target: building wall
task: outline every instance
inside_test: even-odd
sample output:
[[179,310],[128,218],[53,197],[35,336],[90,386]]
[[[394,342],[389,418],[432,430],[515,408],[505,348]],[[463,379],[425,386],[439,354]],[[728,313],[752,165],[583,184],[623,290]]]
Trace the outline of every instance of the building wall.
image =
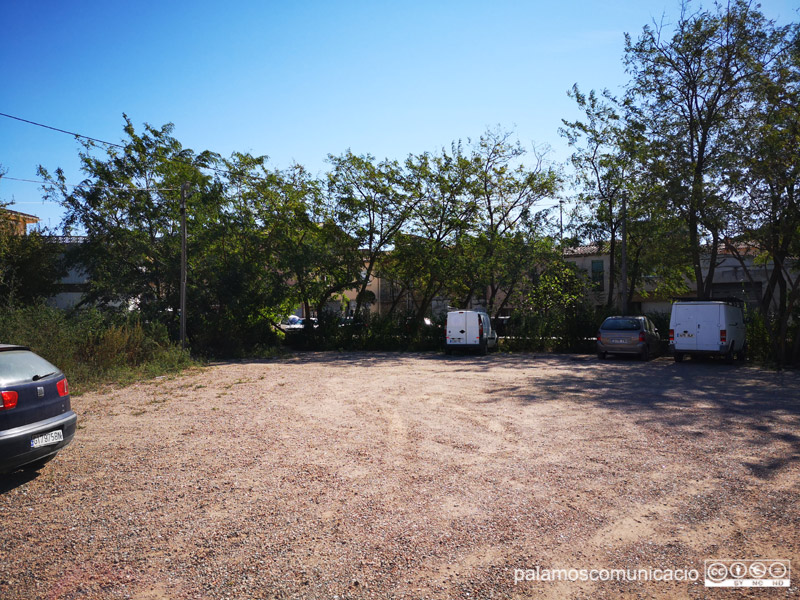
[[[718,255],[712,288],[712,298],[736,297],[750,304],[758,304],[772,272],[772,264],[755,265],[753,256],[746,256],[745,261],[753,281],[748,278],[747,272],[737,257],[725,253]],[[601,253],[591,246],[567,251],[565,260],[574,264],[591,277],[593,263],[602,262],[604,271],[602,291],[596,288],[592,294],[596,306],[605,305],[610,275],[610,256],[606,253]],[[670,312],[672,299],[660,297],[634,294],[632,301],[634,307],[644,313],[661,312]],[[686,283],[689,290],[683,297],[697,297],[695,279],[687,279]],[[708,274],[709,264],[708,258],[703,265],[704,274]],[[645,290],[653,290],[655,286],[645,282]],[[620,293],[617,286],[615,294]]]
[[0,220],[10,227],[12,232],[16,235],[27,235],[27,225],[31,224],[35,224],[39,222],[39,218],[34,216],[7,209],[0,209]]

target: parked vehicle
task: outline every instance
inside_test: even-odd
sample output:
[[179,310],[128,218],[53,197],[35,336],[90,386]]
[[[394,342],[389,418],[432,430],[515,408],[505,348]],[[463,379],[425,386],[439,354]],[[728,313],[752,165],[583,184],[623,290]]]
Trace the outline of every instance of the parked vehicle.
[[58,452],[72,441],[75,433],[77,417],[72,410],[67,379],[60,370],[24,346],[0,345],[0,394],[2,401],[0,408],[0,473],[10,472],[18,469],[37,470],[56,456]]
[[669,346],[676,362],[681,362],[686,355],[707,355],[724,357],[728,362],[733,362],[734,356],[744,361],[746,350],[746,328],[741,300],[716,300],[708,301],[695,300],[673,302],[670,321]]
[[295,315],[291,315],[291,316],[281,321],[279,328],[285,332],[292,332],[303,331],[311,322],[311,326],[315,328],[319,326],[316,318],[308,318],[306,319],[298,317]]
[[461,311],[451,311],[447,312],[446,328],[445,351],[449,355],[454,349],[463,350],[475,350],[484,355],[491,349],[496,349],[498,341],[497,333],[493,328],[488,314],[484,312],[465,310]]
[[605,319],[597,334],[597,356],[602,359],[609,354],[627,354],[638,355],[641,359],[646,361],[652,356],[657,354],[659,349],[659,334],[654,324],[647,316],[613,316]]

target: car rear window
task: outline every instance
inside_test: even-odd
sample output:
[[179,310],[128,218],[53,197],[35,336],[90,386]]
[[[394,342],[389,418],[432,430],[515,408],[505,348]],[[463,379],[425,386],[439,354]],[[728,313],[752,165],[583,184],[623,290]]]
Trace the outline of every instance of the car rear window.
[[26,350],[11,350],[0,352],[0,386],[4,386],[29,381],[33,381],[35,376],[38,379],[45,376],[60,372],[55,366],[34,353]]
[[608,319],[602,324],[601,329],[608,330],[638,330],[641,328],[639,319]]

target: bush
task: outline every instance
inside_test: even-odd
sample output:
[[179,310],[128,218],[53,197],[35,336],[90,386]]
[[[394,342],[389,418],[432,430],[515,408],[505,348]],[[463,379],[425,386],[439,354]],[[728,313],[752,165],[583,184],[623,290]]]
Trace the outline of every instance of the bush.
[[318,327],[311,330],[295,330],[286,335],[285,344],[294,350],[361,350],[384,351],[414,351],[437,350],[443,348],[443,319],[434,320],[432,325],[417,324],[415,314],[368,315],[361,321],[342,320],[341,315],[331,312],[326,312],[319,316]]
[[0,342],[27,346],[63,371],[67,376],[74,391],[81,392],[103,383],[132,381],[140,377],[151,377],[159,374],[178,371],[194,364],[188,353],[168,341],[166,330],[162,325],[143,325],[135,314],[105,313],[92,309],[69,313],[43,305],[34,305],[25,307],[0,310]]
[[525,313],[515,312],[508,320],[501,349],[511,351],[594,352],[594,337],[598,327],[604,317],[603,313],[585,305],[577,305],[570,307],[561,307],[547,311]]

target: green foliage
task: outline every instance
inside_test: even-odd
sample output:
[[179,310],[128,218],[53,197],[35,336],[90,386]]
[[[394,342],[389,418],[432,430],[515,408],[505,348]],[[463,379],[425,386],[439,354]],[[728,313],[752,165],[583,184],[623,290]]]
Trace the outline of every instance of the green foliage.
[[147,377],[178,371],[195,364],[186,352],[169,342],[165,329],[160,325],[145,325],[135,315],[123,316],[104,313],[94,309],[79,311],[71,314],[43,305],[30,305],[19,308],[7,308],[0,310],[0,339],[7,343],[26,345],[62,370],[67,375],[74,393],[86,391],[104,383],[123,383]]
[[[126,139],[122,148],[106,148],[104,157],[96,157],[94,145],[86,143],[80,157],[87,184],[71,189],[61,169],[52,176],[40,166],[40,174],[49,181],[47,196],[60,199],[66,209],[65,231],[77,230],[86,237],[67,258],[88,272],[90,289],[83,303],[111,309],[134,307],[144,322],[163,324],[173,340],[179,337],[180,305],[181,187],[187,183],[190,191],[186,203],[188,272],[187,283],[187,337],[194,352],[205,355],[240,355],[278,342],[270,324],[293,304],[294,292],[285,274],[291,271],[286,249],[295,247],[297,241],[287,234],[307,210],[300,175],[266,170],[265,158],[236,153],[227,162],[211,152],[196,153],[183,147],[171,134],[172,124],[157,129],[148,125],[140,135],[125,117]],[[290,213],[297,218],[284,219]]]
[[536,274],[520,299],[519,309],[513,313],[506,326],[506,337],[502,347],[507,350],[560,351],[591,351],[592,347],[589,339],[595,335],[599,321],[597,312],[585,302],[587,286],[586,278],[572,264],[556,259],[545,265],[542,271]]
[[417,325],[415,313],[395,313],[388,315],[369,315],[364,321],[344,320],[334,313],[325,311],[319,320],[319,327],[312,330],[301,330],[293,331],[286,336],[286,342],[291,348],[301,350],[335,350],[414,351],[439,350],[444,345],[443,318]]
[[[61,247],[40,231],[34,231],[26,235],[20,235],[14,232],[8,227],[0,215],[0,306],[7,306],[31,304],[53,295],[58,281],[65,273]],[[5,210],[0,206],[0,213]]]
[[746,317],[747,328],[746,330],[747,350],[748,358],[755,361],[763,363],[775,363],[775,359],[771,337],[772,324],[768,320],[761,312],[753,311],[748,311]]
[[510,260],[518,254],[520,242],[524,245],[544,236],[541,230],[544,212],[540,205],[544,199],[554,198],[561,184],[560,173],[545,162],[544,153],[534,147],[531,167],[522,162],[528,153],[519,142],[513,142],[511,133],[500,130],[490,130],[483,135],[474,146],[469,157],[472,167],[468,189],[476,208],[476,226],[471,235],[474,239],[464,246],[469,250],[462,255],[461,273],[470,285],[460,304],[465,305],[476,295],[486,290],[488,312],[496,317],[502,307],[500,297],[509,294],[525,275],[525,261]]
[[[719,244],[729,224],[732,192],[725,184],[725,174],[738,160],[737,141],[752,134],[746,127],[749,110],[758,109],[752,100],[753,87],[761,74],[785,49],[773,25],[765,20],[758,6],[744,0],[736,0],[726,4],[716,4],[715,9],[690,12],[690,4],[686,3],[672,34],[662,28],[645,27],[635,44],[628,36],[624,60],[632,77],[626,99],[644,130],[649,132],[649,169],[662,183],[670,204],[669,211],[684,220],[697,294],[701,297],[710,298]],[[709,268],[702,269],[701,256],[707,243]]]

